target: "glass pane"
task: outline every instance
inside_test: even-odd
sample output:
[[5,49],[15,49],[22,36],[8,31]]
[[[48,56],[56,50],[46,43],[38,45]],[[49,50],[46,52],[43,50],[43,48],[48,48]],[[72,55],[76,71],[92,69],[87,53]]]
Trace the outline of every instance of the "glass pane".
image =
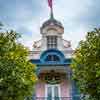
[[[57,48],[57,36],[47,36],[47,48]],[[48,46],[48,44],[49,44],[49,45]]]
[[47,100],[52,100],[52,88],[50,87],[48,87],[47,92]]
[[55,86],[54,89],[54,96],[55,100],[59,100],[59,91],[57,86]]

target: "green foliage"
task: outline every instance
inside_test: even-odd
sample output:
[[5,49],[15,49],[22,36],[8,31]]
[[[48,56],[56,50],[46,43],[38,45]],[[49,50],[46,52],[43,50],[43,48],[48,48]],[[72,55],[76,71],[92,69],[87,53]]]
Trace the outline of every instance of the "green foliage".
[[25,97],[31,95],[32,95],[33,90],[33,86],[36,80],[35,71],[35,65],[31,64],[28,60],[27,58],[28,52],[28,51],[24,46],[19,43],[17,43],[17,39],[21,36],[20,35],[13,31],[9,31],[11,32],[1,33],[0,34],[0,100],[24,100]]
[[72,67],[73,73],[73,77],[76,81],[79,86],[80,89],[83,94],[85,94],[85,97],[89,99],[85,99],[88,100],[100,100],[100,29],[95,29],[94,31],[90,32],[88,32],[88,33],[85,40],[81,41],[78,48],[76,50],[73,57],[73,62]]

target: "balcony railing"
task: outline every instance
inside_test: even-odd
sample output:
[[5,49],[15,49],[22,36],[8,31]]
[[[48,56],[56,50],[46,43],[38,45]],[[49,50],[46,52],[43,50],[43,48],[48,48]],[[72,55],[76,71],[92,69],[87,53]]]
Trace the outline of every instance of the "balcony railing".
[[80,97],[73,97],[75,98],[67,97],[33,97],[33,99],[31,100],[80,100]]
[[33,100],[71,100],[71,98],[69,97],[37,97]]

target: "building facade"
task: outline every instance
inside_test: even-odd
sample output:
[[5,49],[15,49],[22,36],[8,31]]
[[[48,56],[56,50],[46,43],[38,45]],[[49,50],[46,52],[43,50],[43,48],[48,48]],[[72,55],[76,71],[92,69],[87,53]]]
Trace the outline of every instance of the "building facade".
[[29,60],[34,64],[36,64],[37,68],[37,69],[36,73],[38,77],[38,81],[35,87],[35,93],[33,97],[33,100],[79,100],[79,97],[78,93],[77,88],[74,81],[72,80],[71,79],[71,71],[70,67],[73,51],[71,47],[71,45],[70,41],[64,40],[63,37],[64,32],[64,28],[61,22],[57,21],[52,15],[48,20],[43,23],[40,29],[40,32],[42,36],[41,40],[34,42],[33,46],[33,50],[31,52],[30,50]]

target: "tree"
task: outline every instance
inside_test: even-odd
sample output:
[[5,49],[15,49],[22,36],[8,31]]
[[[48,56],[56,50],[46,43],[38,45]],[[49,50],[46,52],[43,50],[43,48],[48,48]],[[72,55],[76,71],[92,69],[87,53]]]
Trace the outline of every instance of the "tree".
[[88,100],[100,100],[100,29],[94,29],[94,31],[88,32],[87,37],[86,35],[86,39],[81,41],[73,56],[72,71],[73,69],[73,78],[77,83],[81,91],[85,96]]
[[25,98],[26,97],[32,95],[33,89],[35,87],[33,87],[36,80],[35,71],[35,67],[36,69],[35,65],[32,64],[28,61],[27,56],[28,56],[28,52],[26,48],[22,45],[19,43],[17,43],[17,39],[21,36],[19,34],[13,31],[9,31],[11,32],[0,33],[0,100],[24,100]]

